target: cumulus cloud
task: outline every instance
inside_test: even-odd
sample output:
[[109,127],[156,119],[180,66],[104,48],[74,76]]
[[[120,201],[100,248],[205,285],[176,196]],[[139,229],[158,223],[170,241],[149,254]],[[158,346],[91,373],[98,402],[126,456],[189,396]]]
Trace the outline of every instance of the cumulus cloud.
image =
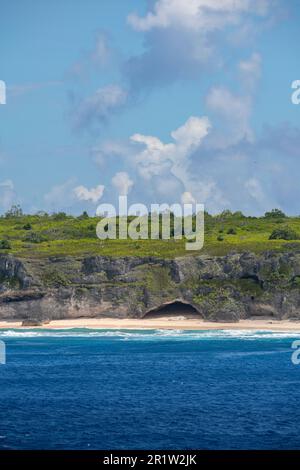
[[144,87],[150,87],[166,84],[181,79],[198,79],[206,71],[221,66],[225,57],[224,50],[228,46],[233,47],[232,35],[251,24],[254,31],[253,19],[267,20],[273,15],[275,9],[273,0],[157,0],[144,17],[133,13],[129,14],[128,21],[132,28],[145,35],[145,52],[129,59],[123,68],[134,90]]
[[199,31],[200,30],[209,31],[221,28],[228,24],[235,24],[239,22],[244,13],[251,13],[261,16],[267,13],[270,1],[265,0],[189,0],[157,0],[153,7],[153,11],[148,12],[143,18],[134,13],[128,15],[128,22],[132,25],[134,29],[141,31],[148,31],[155,28],[167,28],[173,26]]
[[109,147],[114,155],[118,155],[119,162],[135,180],[135,195],[139,195],[140,200],[152,202],[191,202],[204,203],[207,210],[213,213],[219,212],[225,209],[240,210],[249,214],[260,214],[274,207],[280,207],[288,213],[298,213],[299,188],[298,175],[295,170],[300,154],[300,129],[287,124],[275,127],[264,128],[261,133],[255,135],[250,124],[252,105],[251,95],[243,95],[235,93],[224,87],[214,87],[208,93],[206,104],[208,117],[191,117],[181,126],[170,133],[172,138],[166,142],[154,135],[133,134],[128,142],[118,142],[115,148],[111,141],[106,149],[105,159],[109,158]]
[[121,86],[112,84],[99,89],[92,95],[78,103],[73,107],[72,114],[73,125],[75,129],[97,128],[107,122],[112,115],[125,105],[127,98],[127,93]]
[[195,199],[191,193],[192,192],[186,191],[181,195],[181,200],[182,204],[194,204],[196,202]]
[[74,193],[77,199],[81,201],[89,201],[93,203],[96,203],[102,198],[105,187],[103,185],[99,185],[94,188],[89,189],[81,185],[74,188]]
[[133,182],[130,178],[127,172],[118,172],[113,176],[112,181],[113,186],[118,190],[119,195],[127,195],[130,191],[134,183]]
[[85,206],[79,205],[79,202],[87,202],[95,204],[101,199],[105,188],[103,185],[99,185],[94,188],[87,188],[82,185],[76,185],[76,178],[71,178],[60,184],[54,185],[44,196],[45,209],[55,212],[61,210],[69,211],[74,210],[78,211],[83,209],[81,208]]
[[[220,146],[218,138],[224,123],[212,118],[199,134],[192,138],[189,132],[182,134],[182,129],[189,128],[184,125],[170,134],[177,136],[177,140],[167,143],[155,136],[133,135],[131,141],[131,148],[127,141],[123,144],[127,151],[118,153],[119,164],[128,170],[131,179],[135,181],[134,193],[143,203],[168,202],[204,203],[209,212],[216,213],[226,209],[241,210],[247,214],[260,214],[275,207],[281,207],[286,213],[298,214],[299,187],[297,165],[300,155],[300,129],[287,125],[266,128],[252,140],[246,140],[242,132],[227,141],[226,145]],[[109,159],[109,152],[104,158]]]
[[138,134],[131,135],[131,141],[143,145],[144,149],[134,155],[134,162],[137,167],[140,174],[144,179],[149,179],[153,176],[161,175],[166,172],[169,171],[180,180],[184,179],[184,174],[186,170],[186,160],[190,153],[200,145],[202,141],[208,133],[210,128],[210,120],[206,117],[196,117],[192,116],[180,127],[171,133],[174,142],[165,144],[157,137]]

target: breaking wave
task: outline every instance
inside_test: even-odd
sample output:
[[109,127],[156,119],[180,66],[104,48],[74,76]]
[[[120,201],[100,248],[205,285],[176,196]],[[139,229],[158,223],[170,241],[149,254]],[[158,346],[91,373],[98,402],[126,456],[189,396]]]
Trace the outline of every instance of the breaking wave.
[[0,338],[33,338],[50,337],[65,338],[69,337],[94,338],[107,338],[123,340],[144,340],[148,341],[153,340],[188,340],[239,339],[249,340],[266,339],[278,339],[291,338],[300,339],[300,331],[294,331],[284,332],[264,330],[224,330],[220,329],[216,330],[196,330],[162,329],[145,330],[123,329],[99,329],[77,328],[70,328],[68,329],[27,329],[26,331],[17,329],[4,329],[0,331]]

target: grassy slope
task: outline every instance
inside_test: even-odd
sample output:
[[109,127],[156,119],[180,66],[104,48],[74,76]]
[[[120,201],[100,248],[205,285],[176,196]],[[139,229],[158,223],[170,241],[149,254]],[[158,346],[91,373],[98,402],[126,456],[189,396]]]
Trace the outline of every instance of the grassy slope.
[[[10,253],[20,257],[40,257],[73,255],[71,256],[99,255],[122,256],[153,256],[169,258],[186,255],[200,254],[196,251],[185,251],[185,240],[141,240],[137,241],[129,240],[111,240],[101,241],[96,238],[95,228],[99,219],[93,218],[83,219],[68,217],[64,220],[56,220],[52,217],[32,216],[23,216],[12,218],[0,217],[0,240],[7,239],[11,244],[11,250],[0,249],[0,253]],[[259,252],[267,250],[274,250],[291,249],[300,244],[300,241],[268,240],[269,236],[274,229],[287,226],[293,229],[300,235],[300,217],[279,219],[234,217],[208,217],[205,226],[205,244],[200,253],[218,255],[222,255],[234,251],[250,251]],[[32,243],[25,240],[33,231],[45,240],[39,243]],[[237,233],[232,235],[227,234],[228,228],[234,228]],[[31,230],[24,230],[24,224],[31,224]],[[221,241],[216,240],[221,236],[225,239]]]

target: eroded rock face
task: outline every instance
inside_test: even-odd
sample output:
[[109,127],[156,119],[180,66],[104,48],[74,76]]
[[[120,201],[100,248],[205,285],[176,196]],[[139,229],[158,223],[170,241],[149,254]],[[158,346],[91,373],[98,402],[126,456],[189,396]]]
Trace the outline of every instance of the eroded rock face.
[[21,261],[9,256],[0,256],[0,292],[6,288],[4,287],[14,287],[29,288],[32,282],[31,277],[27,273]]
[[19,260],[7,255],[0,256],[0,319],[16,319],[28,322],[36,322],[67,318],[112,316],[113,317],[143,317],[150,311],[163,305],[177,300],[188,303],[196,309],[201,317],[211,321],[237,321],[243,318],[258,317],[280,319],[295,318],[300,320],[300,253],[280,253],[268,252],[258,255],[252,253],[232,254],[222,257],[192,256],[170,260],[164,260],[152,257],[142,258],[135,257],[115,258],[97,256],[78,259],[70,257],[44,260]]

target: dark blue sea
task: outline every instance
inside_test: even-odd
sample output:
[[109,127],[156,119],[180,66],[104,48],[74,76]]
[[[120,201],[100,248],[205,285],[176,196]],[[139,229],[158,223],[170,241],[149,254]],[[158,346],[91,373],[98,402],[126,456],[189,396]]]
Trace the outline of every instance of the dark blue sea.
[[6,365],[0,365],[0,449],[300,449],[300,365],[294,365],[291,360],[293,340],[300,339],[300,334],[294,333],[248,332],[244,331],[207,331],[203,332],[122,330],[118,331],[77,329],[53,331],[52,330],[0,330],[0,339],[5,341],[7,354]]

